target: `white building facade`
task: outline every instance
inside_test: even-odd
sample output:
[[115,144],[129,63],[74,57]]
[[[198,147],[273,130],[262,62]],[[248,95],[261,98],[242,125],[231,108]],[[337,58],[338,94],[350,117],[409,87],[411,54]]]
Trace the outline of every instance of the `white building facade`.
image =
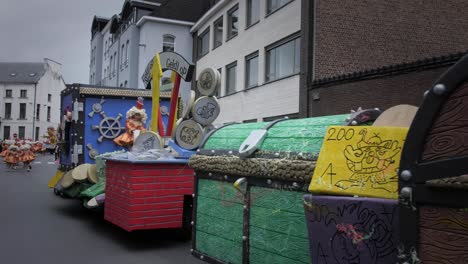
[[48,127],[52,127],[57,128],[60,121],[60,92],[66,87],[61,74],[61,64],[45,58],[43,63],[0,63],[0,139],[5,139],[12,138],[15,133],[22,139],[43,140],[42,136],[46,133]]
[[221,111],[216,123],[270,121],[284,116],[297,117],[299,110],[300,35],[301,0],[221,0],[199,19],[191,29],[194,36],[194,48],[197,60],[196,65],[197,73],[208,67],[213,67],[219,70],[222,76],[222,83],[218,95]]
[[[188,61],[192,61],[192,46],[193,40],[190,30],[194,23],[208,8],[211,1],[203,0],[186,1],[182,0],[173,0],[163,5],[158,1],[151,1],[125,0],[121,13],[110,18],[95,17],[92,26],[90,69],[90,84],[104,86],[138,88],[146,88],[141,78],[148,64],[157,53],[164,51],[174,51],[185,57]],[[191,86],[188,83],[182,85]]]

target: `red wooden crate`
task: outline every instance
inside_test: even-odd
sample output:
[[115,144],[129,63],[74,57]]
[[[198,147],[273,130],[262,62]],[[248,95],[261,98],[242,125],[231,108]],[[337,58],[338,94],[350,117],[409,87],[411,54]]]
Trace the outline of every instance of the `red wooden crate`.
[[128,231],[140,229],[173,228],[178,228],[182,227],[184,195],[192,195],[193,191],[194,171],[185,164],[167,164],[163,163],[145,164],[131,163],[124,161],[114,161],[108,160],[106,166],[106,190],[105,219],[118,226]]

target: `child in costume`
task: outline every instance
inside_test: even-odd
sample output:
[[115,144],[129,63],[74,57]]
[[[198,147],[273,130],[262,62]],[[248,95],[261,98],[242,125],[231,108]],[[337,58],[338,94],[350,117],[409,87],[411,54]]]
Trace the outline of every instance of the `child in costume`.
[[143,109],[143,98],[139,96],[136,106],[133,106],[126,114],[126,132],[114,139],[114,143],[120,146],[129,147],[133,145],[134,136],[133,134],[135,130],[139,130],[142,132],[146,132],[144,125],[147,119],[147,115],[145,109]]
[[18,162],[22,162],[24,166],[28,168],[28,171],[32,170],[31,169],[31,162],[35,159],[35,155],[34,154],[31,150],[31,145],[26,143],[20,147],[18,157]]
[[16,168],[16,166],[18,162],[18,152],[19,148],[15,145],[14,144],[10,146],[9,147],[8,152],[5,158],[5,162],[6,162],[8,168]]
[[14,144],[14,141],[12,140],[5,140],[3,144],[3,150],[0,154],[0,157],[6,157],[9,151],[9,147]]

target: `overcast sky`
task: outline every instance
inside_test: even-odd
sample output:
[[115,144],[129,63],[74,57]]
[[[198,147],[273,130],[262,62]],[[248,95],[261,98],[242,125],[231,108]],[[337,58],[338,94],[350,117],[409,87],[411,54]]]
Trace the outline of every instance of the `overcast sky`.
[[0,62],[40,62],[46,57],[62,63],[62,73],[66,83],[89,83],[89,64],[90,40],[91,36],[90,29],[94,15],[109,17],[121,11],[124,0],[6,0],[2,0],[2,8],[0,8]]

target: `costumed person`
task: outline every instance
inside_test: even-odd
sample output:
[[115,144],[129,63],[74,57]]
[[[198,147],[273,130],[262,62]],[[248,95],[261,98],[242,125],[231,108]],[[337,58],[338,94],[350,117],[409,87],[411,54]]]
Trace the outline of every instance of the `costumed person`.
[[134,131],[139,130],[140,132],[144,132],[147,130],[143,127],[147,119],[147,115],[145,110],[143,107],[143,98],[139,96],[136,106],[133,106],[126,114],[126,132],[114,139],[114,143],[120,146],[129,147],[133,146],[134,135]]
[[12,168],[15,169],[18,162],[18,152],[19,148],[15,144],[11,144],[13,145],[9,146],[8,153],[5,158],[5,162],[6,162],[8,168]]
[[19,148],[18,161],[18,162],[22,162],[24,166],[28,168],[28,171],[30,171],[32,167],[31,168],[31,163],[35,158],[35,156],[31,150],[31,145],[27,143],[25,144],[24,144]]
[[56,133],[54,128],[52,127],[48,127],[47,130],[47,139],[48,137],[47,143],[48,143],[46,147],[49,154],[53,154],[55,153],[55,149],[57,142]]
[[9,147],[14,144],[14,141],[12,140],[5,140],[3,143],[3,150],[0,154],[0,157],[6,157],[9,151]]

